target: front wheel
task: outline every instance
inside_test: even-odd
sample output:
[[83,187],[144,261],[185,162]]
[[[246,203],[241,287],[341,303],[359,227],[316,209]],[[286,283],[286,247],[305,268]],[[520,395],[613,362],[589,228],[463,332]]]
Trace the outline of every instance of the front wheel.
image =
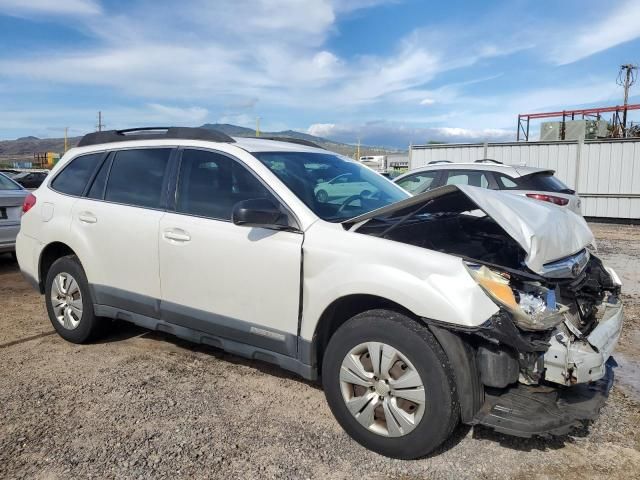
[[321,203],[326,203],[328,200],[328,193],[324,190],[319,190],[316,194],[316,200]]
[[436,448],[449,436],[459,419],[459,410],[452,373],[446,356],[439,344],[427,329],[405,315],[385,310],[372,310],[355,316],[340,327],[332,336],[323,358],[322,379],[327,400],[335,417],[348,434],[366,448],[392,458],[411,459],[422,457]]

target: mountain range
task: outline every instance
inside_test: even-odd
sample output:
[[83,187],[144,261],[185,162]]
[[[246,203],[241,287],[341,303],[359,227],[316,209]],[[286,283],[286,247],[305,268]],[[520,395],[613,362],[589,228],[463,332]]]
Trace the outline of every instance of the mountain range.
[[[4,158],[32,156],[34,153],[49,152],[63,153],[64,149],[64,138],[40,138],[31,136],[10,140],[0,141],[0,161]],[[261,132],[261,136],[268,137],[287,137],[311,141],[328,150],[353,157],[357,150],[356,146],[292,130],[285,130],[276,132]],[[231,136],[242,137],[254,137],[256,132],[252,129],[230,124],[212,124],[208,123],[201,126],[201,128],[214,129]],[[360,151],[361,155],[397,153],[396,150],[381,147],[361,146]],[[68,138],[68,148],[75,147],[82,136]]]

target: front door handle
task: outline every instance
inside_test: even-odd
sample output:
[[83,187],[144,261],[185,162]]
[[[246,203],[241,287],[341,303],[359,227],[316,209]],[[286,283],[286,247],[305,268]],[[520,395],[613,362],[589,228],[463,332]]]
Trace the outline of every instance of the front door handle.
[[187,242],[191,240],[190,235],[185,231],[181,229],[170,229],[163,231],[163,235],[165,239],[180,242]]
[[97,223],[97,218],[93,213],[89,212],[81,212],[78,216],[78,218],[81,222],[89,224],[93,224]]

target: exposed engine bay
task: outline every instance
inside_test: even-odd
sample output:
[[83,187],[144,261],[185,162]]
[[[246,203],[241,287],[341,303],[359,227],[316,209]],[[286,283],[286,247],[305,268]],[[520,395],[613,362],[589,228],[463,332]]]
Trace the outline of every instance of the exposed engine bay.
[[[622,320],[622,307],[618,299],[620,282],[585,245],[578,251],[543,264],[536,272],[529,267],[533,250],[526,251],[523,240],[535,230],[513,231],[520,226],[517,220],[507,221],[519,211],[510,212],[503,205],[485,204],[480,209],[477,193],[475,199],[463,189],[445,187],[440,195],[435,194],[421,203],[414,202],[353,224],[358,233],[375,236],[461,257],[470,274],[487,294],[500,308],[500,312],[474,333],[471,340],[478,352],[478,365],[485,386],[500,388],[516,383],[534,385],[548,382],[564,385],[594,381],[604,377],[606,363],[618,338]],[[557,229],[556,238],[563,235],[571,240],[570,226],[564,225],[565,230]],[[499,213],[500,223],[484,210],[493,210]],[[522,203],[522,199],[509,197],[509,202]],[[520,212],[530,205],[519,204]],[[537,249],[545,239],[541,237]],[[495,198],[504,201],[504,196]]]

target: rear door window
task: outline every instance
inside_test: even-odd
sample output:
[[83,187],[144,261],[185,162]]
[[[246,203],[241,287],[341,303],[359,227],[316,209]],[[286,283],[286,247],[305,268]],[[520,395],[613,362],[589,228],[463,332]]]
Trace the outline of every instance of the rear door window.
[[398,181],[397,184],[412,194],[421,193],[434,188],[437,184],[436,180],[439,174],[439,171],[430,171],[426,172],[422,172],[408,176]]
[[488,188],[489,186],[488,176],[483,172],[479,171],[453,170],[449,170],[447,173],[446,185],[467,185],[484,188]]
[[105,155],[104,153],[96,153],[77,157],[70,162],[54,179],[51,184],[51,188],[58,192],[63,193],[68,195],[79,196],[83,193],[91,176]]
[[250,199],[268,198],[277,203],[276,199],[258,179],[243,165],[229,157],[215,152],[201,150],[185,149],[182,156],[177,189],[176,212],[215,219],[231,221],[233,208],[238,202]]
[[167,167],[172,149],[168,148],[157,148],[155,149],[138,149],[124,150],[116,152],[112,164],[104,195],[106,201],[147,208],[162,208],[161,201]]

